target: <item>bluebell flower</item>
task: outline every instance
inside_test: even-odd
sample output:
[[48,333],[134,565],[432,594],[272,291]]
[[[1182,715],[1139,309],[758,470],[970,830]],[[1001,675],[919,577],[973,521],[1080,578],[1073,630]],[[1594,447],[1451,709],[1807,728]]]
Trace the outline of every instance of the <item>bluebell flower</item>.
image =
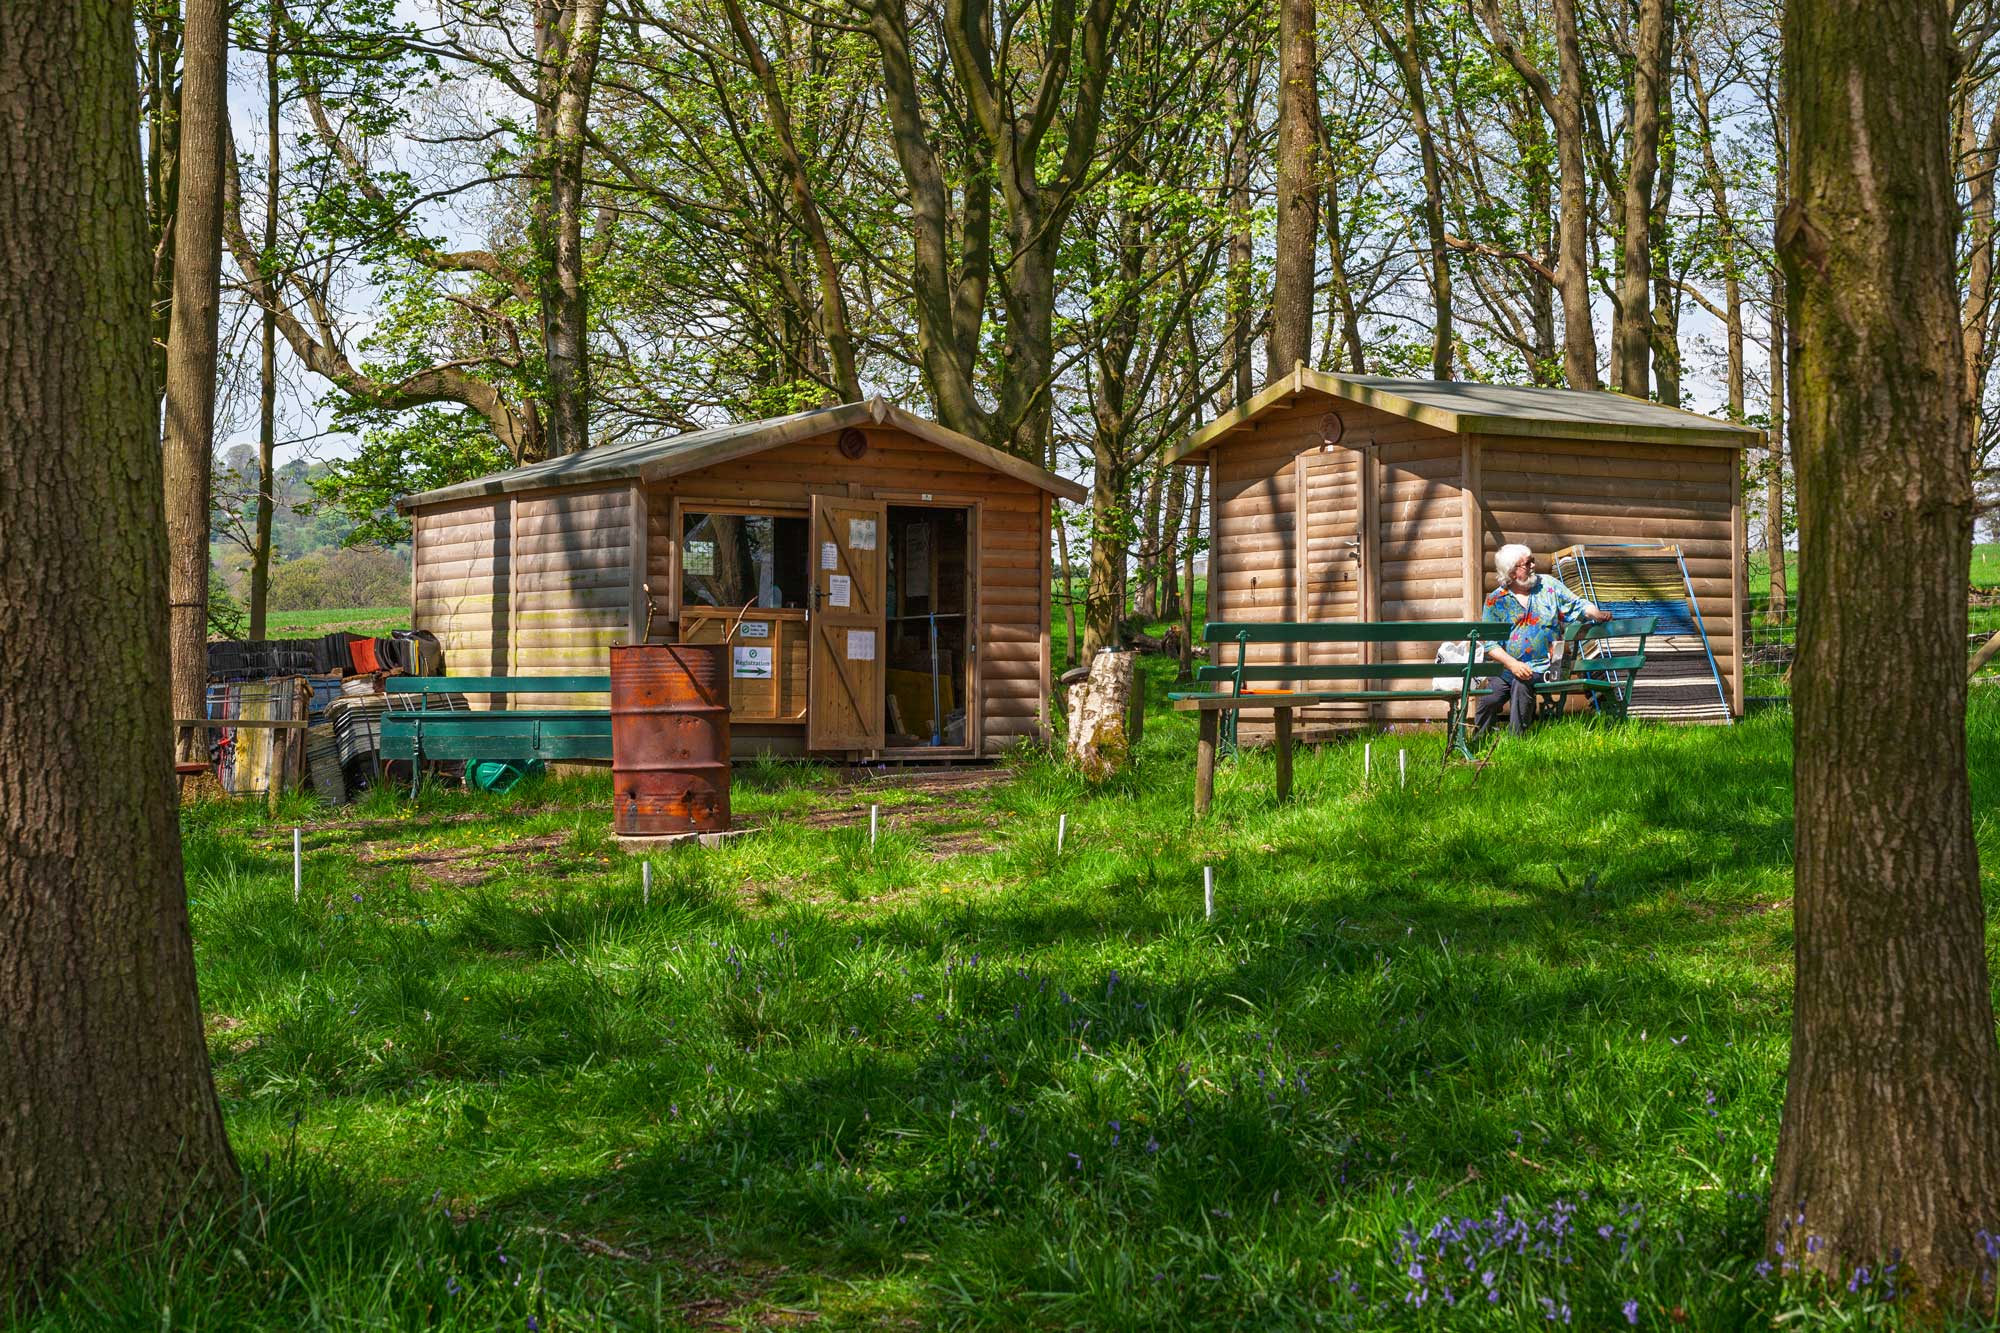
[[1639,1304],[1636,1299],[1628,1299],[1621,1308],[1629,1324],[1635,1325],[1639,1324]]

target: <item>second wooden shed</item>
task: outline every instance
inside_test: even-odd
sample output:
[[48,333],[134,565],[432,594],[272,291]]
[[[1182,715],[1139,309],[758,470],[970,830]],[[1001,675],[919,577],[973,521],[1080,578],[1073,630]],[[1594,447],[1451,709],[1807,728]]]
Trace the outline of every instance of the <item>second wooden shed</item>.
[[[1082,498],[1081,486],[877,399],[643,442],[606,446],[411,496],[398,506],[413,518],[413,622],[440,637],[449,674],[482,676],[605,673],[612,642],[725,642],[732,646],[732,740],[737,753],[811,753],[852,758],[962,758],[994,755],[1014,740],[1044,735],[1050,684],[1051,497]],[[576,697],[526,698],[519,706],[580,706]]]
[[[1506,541],[1528,544],[1544,572],[1555,573],[1558,553],[1580,546],[1613,549],[1677,547],[1691,596],[1687,610],[1705,632],[1712,659],[1689,651],[1678,669],[1703,674],[1711,713],[1719,719],[1742,711],[1745,541],[1741,500],[1741,450],[1763,439],[1754,429],[1609,393],[1348,375],[1300,368],[1189,437],[1173,458],[1212,469],[1208,619],[1432,621],[1478,617],[1485,593],[1497,584],[1491,556]],[[1353,652],[1349,646],[1316,645],[1313,653]],[[1329,711],[1311,721],[1350,722]],[[1661,683],[1677,668],[1662,657]],[[1273,649],[1266,662],[1291,661]]]

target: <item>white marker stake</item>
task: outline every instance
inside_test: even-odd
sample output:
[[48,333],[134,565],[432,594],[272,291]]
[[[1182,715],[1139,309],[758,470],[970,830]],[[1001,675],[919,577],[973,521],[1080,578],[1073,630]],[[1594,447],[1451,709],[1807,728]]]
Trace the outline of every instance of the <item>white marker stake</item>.
[[1214,911],[1214,876],[1212,866],[1204,865],[1204,887],[1205,919],[1212,919]]
[[650,901],[651,869],[650,860],[642,862],[642,906],[649,906]]
[[1066,838],[1066,813],[1059,815],[1058,835],[1056,848],[1058,856],[1062,854]]
[[879,811],[879,805],[871,805],[870,822],[870,847],[872,851],[875,847],[878,835]]
[[1369,784],[1372,774],[1372,742],[1364,742],[1364,785]]
[[1398,755],[1399,779],[1399,787],[1407,787],[1407,751],[1399,749]]
[[294,860],[294,901],[296,905],[300,900],[302,887],[302,854],[301,831],[295,827],[293,840]]

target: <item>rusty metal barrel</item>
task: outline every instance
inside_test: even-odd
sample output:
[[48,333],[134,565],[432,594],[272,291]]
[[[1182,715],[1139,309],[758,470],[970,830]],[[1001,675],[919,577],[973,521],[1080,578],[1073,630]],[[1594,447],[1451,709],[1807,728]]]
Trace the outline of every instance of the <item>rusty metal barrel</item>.
[[615,833],[627,836],[653,836],[729,829],[730,748],[729,651],[728,645],[642,644],[610,647],[610,665]]

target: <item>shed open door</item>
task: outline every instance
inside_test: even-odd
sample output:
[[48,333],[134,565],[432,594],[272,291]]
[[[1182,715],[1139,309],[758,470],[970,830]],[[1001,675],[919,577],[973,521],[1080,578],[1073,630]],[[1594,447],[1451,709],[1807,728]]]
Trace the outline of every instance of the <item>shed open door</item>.
[[813,564],[807,730],[808,748],[816,750],[869,750],[883,747],[885,703],[886,502],[825,495],[812,496],[811,556]]

